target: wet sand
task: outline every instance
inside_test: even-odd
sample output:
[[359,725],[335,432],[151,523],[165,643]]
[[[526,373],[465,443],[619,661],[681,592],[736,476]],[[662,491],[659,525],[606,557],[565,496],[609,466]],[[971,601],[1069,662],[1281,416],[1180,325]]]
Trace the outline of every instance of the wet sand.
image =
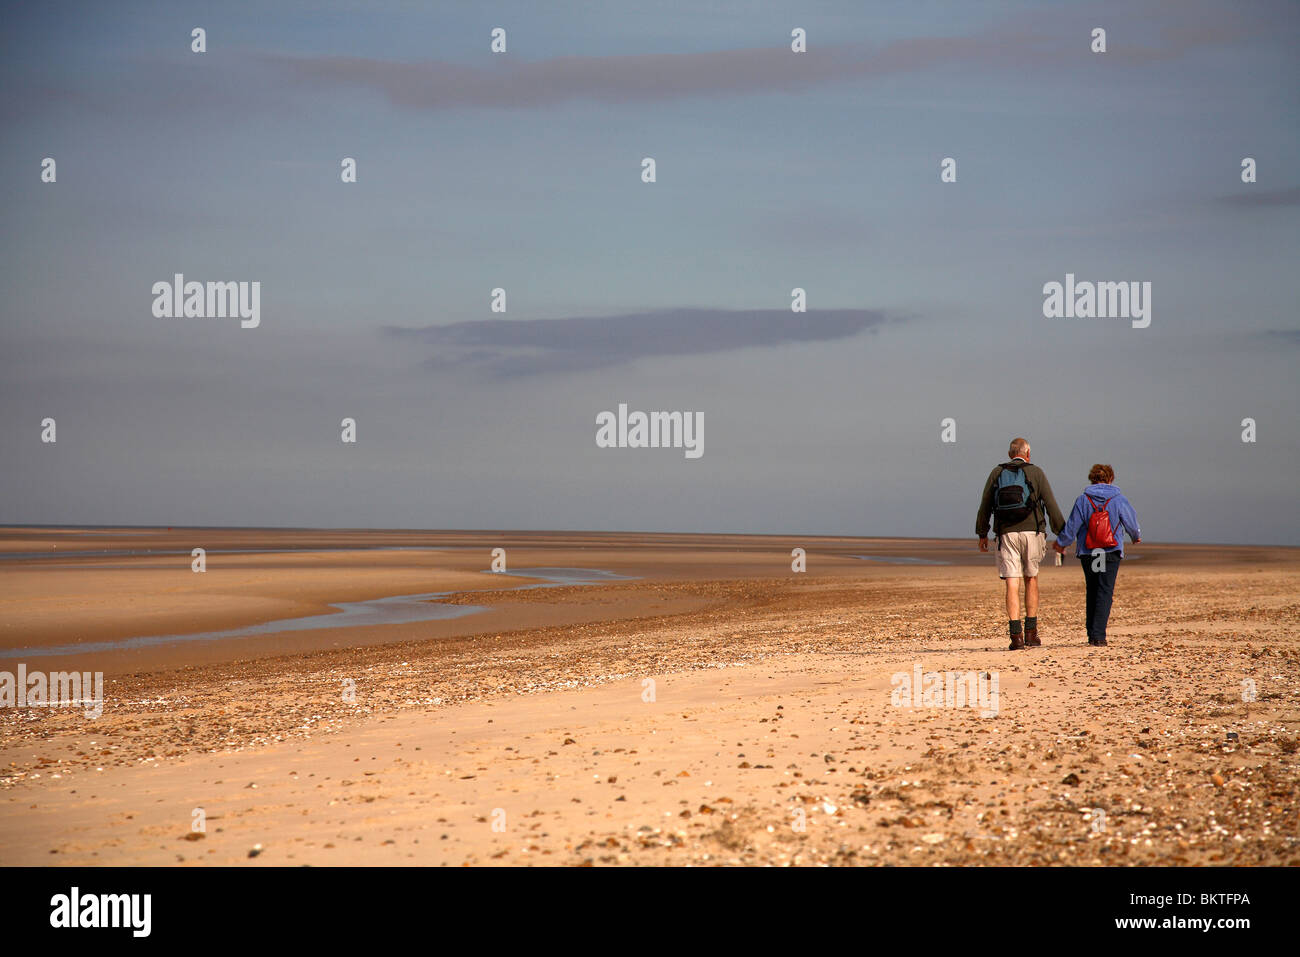
[[[999,581],[972,541],[538,533],[0,529],[0,554],[41,553],[42,558],[0,559],[0,651],[242,627],[287,616],[328,614],[331,603],[434,592],[490,610],[456,619],[325,629],[73,655],[0,659],[0,670],[86,668],[107,674],[104,714],[94,721],[71,709],[0,709],[0,864],[325,864],[1300,863],[1298,804],[1300,696],[1300,556],[1295,549],[1141,545],[1121,571],[1108,649],[1088,649],[1082,634],[1082,577],[1076,562],[1043,567],[1042,649],[1007,653]],[[895,707],[890,690],[919,667],[922,672],[972,671],[999,676],[998,714],[986,718],[970,707]],[[601,568],[636,580],[518,591],[527,580],[487,573],[493,547],[506,547],[509,567]],[[91,549],[175,551],[179,554],[54,557]],[[189,548],[209,548],[206,573],[190,572]],[[792,547],[807,549],[808,573],[790,572]],[[207,817],[201,835],[190,828],[196,807]]]

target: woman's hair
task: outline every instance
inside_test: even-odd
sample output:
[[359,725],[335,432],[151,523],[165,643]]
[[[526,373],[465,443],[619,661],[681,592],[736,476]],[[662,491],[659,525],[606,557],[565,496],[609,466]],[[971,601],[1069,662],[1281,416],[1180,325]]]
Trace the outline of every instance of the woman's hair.
[[1092,484],[1111,484],[1114,480],[1114,470],[1109,464],[1094,464],[1090,470],[1088,476],[1088,481]]

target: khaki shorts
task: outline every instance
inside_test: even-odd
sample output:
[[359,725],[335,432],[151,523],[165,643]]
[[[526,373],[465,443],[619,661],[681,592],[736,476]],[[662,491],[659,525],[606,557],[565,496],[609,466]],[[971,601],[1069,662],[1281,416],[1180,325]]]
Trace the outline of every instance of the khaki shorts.
[[1047,547],[1045,532],[1012,531],[998,536],[997,559],[999,574],[1002,579],[1013,578],[1034,578],[1038,575],[1039,563],[1045,556]]

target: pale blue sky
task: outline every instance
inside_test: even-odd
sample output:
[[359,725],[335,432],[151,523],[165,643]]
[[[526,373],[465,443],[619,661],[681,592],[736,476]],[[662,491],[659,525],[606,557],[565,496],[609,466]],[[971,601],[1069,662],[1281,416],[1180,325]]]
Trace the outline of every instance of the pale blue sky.
[[[1014,434],[1027,435],[1065,504],[1096,460],[1112,463],[1151,540],[1300,543],[1297,302],[1300,8],[1291,3],[200,3],[36,4],[6,11],[0,42],[0,199],[5,210],[0,367],[0,522],[604,529],[969,536],[982,480]],[[1041,286],[1070,272],[1082,279],[1152,281],[1152,326],[1044,319]],[[262,324],[152,318],[150,286],[178,271],[193,279],[262,281]],[[706,454],[596,448],[595,415],[618,404],[704,413]],[[510,321],[585,320],[520,330],[490,324],[489,291],[507,288]],[[791,287],[808,290],[810,313],[788,313]],[[341,417],[359,420],[358,445],[339,443]],[[358,159],[359,183],[338,181],[342,156]],[[958,419],[957,445],[939,443],[939,420]],[[787,52],[794,26],[808,30],[809,53]],[[507,29],[509,53],[489,53],[489,30]],[[188,52],[192,27],[207,28],[208,53]],[[43,417],[58,419],[58,445],[39,442]],[[1241,157],[1259,161],[1259,183],[1240,182]],[[958,182],[938,182],[942,157],[958,159]],[[1108,53],[1089,52],[1092,27],[1108,29]],[[39,182],[42,157],[57,158],[58,183]],[[659,182],[640,182],[641,157],[656,157]],[[1239,441],[1245,416],[1259,421],[1257,444]]]

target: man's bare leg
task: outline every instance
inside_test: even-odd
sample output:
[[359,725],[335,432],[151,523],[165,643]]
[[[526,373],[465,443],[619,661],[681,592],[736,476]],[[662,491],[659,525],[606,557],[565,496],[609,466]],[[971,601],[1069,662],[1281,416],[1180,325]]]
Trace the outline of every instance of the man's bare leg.
[[1026,618],[1024,625],[1025,644],[1030,647],[1037,647],[1042,644],[1038,634],[1037,619],[1039,592],[1037,576],[1025,579],[1025,596]]
[[[1017,577],[1009,577],[1004,579],[1006,587],[1006,600],[1007,616],[1009,621],[1018,621],[1020,617],[1019,608],[1019,594],[1021,578]],[[1035,586],[1033,593],[1034,606],[1036,612],[1037,595],[1036,580],[1031,579]]]

